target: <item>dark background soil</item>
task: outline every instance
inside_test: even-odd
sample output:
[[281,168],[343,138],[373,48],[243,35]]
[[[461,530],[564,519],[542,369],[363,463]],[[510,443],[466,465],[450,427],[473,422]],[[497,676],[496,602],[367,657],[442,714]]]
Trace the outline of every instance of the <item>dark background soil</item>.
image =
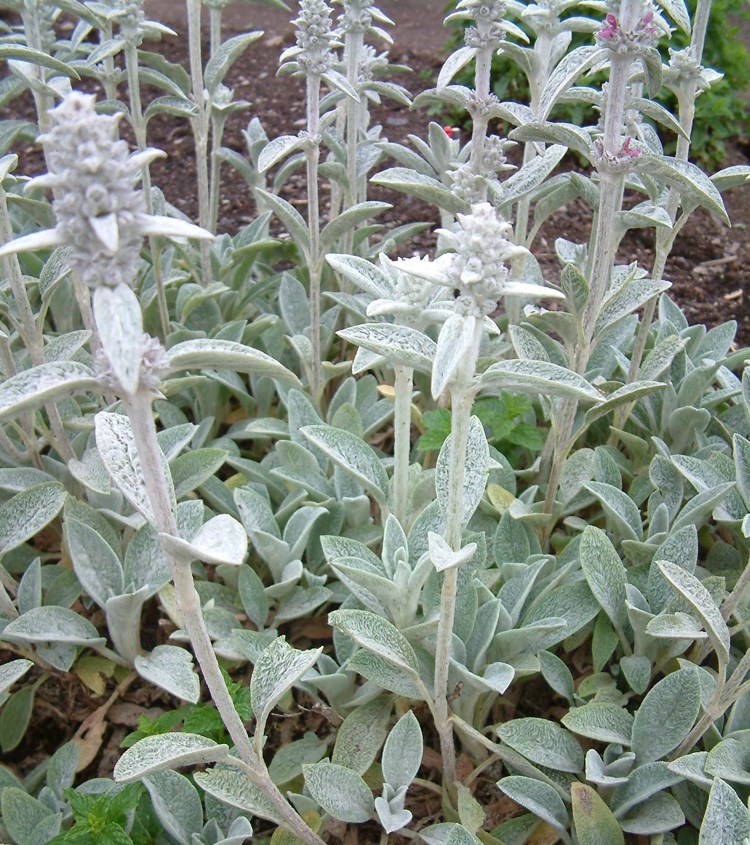
[[[703,210],[697,211],[679,236],[664,276],[673,282],[672,293],[685,310],[689,320],[714,325],[734,318],[739,324],[738,343],[750,344],[750,186],[725,193],[725,201],[733,227],[729,228]],[[251,107],[231,120],[223,145],[241,151],[245,150],[241,131],[252,116],[259,115],[270,137],[295,133],[304,125],[304,92],[300,80],[276,77],[280,51],[294,42],[294,29],[288,13],[257,3],[234,3],[224,13],[224,36],[260,29],[266,34],[239,59],[225,82],[235,89],[235,96],[250,101]],[[415,94],[431,86],[446,54],[447,30],[442,26],[444,0],[381,0],[380,7],[397,25],[391,30],[395,43],[389,54],[393,62],[408,65],[412,71],[390,77]],[[151,125],[155,131],[152,143],[163,148],[170,156],[154,167],[154,180],[176,206],[195,217],[193,145],[188,125],[171,121]],[[554,216],[535,243],[534,251],[550,280],[556,280],[560,270],[554,254],[554,240],[559,236],[582,243],[589,238],[590,210],[579,201]],[[219,230],[233,232],[253,218],[254,208],[250,191],[231,168],[224,166]],[[425,137],[429,121],[441,118],[390,103],[373,110],[373,119],[383,125],[383,136],[394,142],[407,143],[409,133]],[[404,195],[372,189],[371,198],[388,200],[395,208],[381,219],[389,225],[416,220],[437,220],[434,210]],[[637,230],[628,234],[618,257],[622,262],[636,259],[648,269],[653,261],[653,230]],[[175,0],[146,0],[146,12],[184,34],[186,26],[184,4]],[[739,138],[730,147],[726,165],[750,162],[750,138]],[[174,61],[187,61],[185,40],[165,39],[160,48]],[[289,184],[291,201],[304,206],[301,176]],[[429,248],[429,236],[422,236],[407,247],[411,251]],[[750,40],[750,22],[746,22],[743,35]],[[501,134],[509,129],[499,124],[495,129]]]

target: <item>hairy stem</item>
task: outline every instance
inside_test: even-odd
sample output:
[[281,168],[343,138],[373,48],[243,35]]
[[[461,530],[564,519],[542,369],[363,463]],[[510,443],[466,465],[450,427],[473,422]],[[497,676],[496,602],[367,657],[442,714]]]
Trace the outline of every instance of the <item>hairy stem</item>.
[[319,402],[322,394],[320,308],[322,261],[320,246],[320,224],[318,168],[320,155],[319,139],[320,125],[320,99],[321,77],[311,73],[307,78],[307,123],[308,143],[306,151],[306,168],[308,199],[308,224],[310,235],[310,261],[309,266],[310,282],[311,338],[312,354],[310,390],[315,401]]
[[[182,620],[213,701],[240,756],[249,769],[248,774],[274,804],[280,815],[298,837],[310,845],[322,845],[322,841],[305,823],[283,797],[271,780],[263,761],[256,755],[246,729],[235,707],[223,676],[203,617],[200,599],[195,587],[189,562],[176,560],[168,554],[175,587],[175,595]],[[156,526],[160,533],[178,536],[176,520],[166,482],[160,471],[161,457],[151,405],[154,398],[148,391],[140,390],[135,394],[126,398],[123,403],[131,423],[144,480],[156,521]]]
[[411,448],[411,414],[413,383],[413,369],[405,366],[395,365],[394,454],[393,494],[394,502],[394,514],[405,529],[407,524],[408,486],[409,465]]

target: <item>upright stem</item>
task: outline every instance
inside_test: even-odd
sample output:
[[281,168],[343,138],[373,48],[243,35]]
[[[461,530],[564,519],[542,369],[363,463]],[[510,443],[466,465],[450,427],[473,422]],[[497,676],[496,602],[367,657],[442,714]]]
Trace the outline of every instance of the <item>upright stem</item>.
[[[189,47],[190,63],[193,97],[198,109],[198,116],[191,121],[194,133],[199,211],[199,223],[203,228],[210,229],[210,203],[208,157],[209,109],[204,88],[201,41],[201,0],[187,0]],[[212,282],[212,273],[210,257],[210,247],[208,241],[201,240],[201,266],[204,286]]]
[[[44,340],[35,319],[28,296],[17,256],[12,254],[5,259],[4,264],[9,277],[15,303],[19,313],[18,331],[34,367],[44,363]],[[52,445],[66,462],[76,457],[65,432],[61,416],[55,403],[50,402],[45,405],[52,431]],[[10,217],[7,204],[7,194],[0,184],[0,238],[4,244],[9,242],[13,236]],[[26,442],[34,458],[35,463],[39,462],[38,450],[32,437]],[[31,432],[33,432],[33,415],[31,419]]]
[[[602,303],[610,286],[616,246],[613,219],[622,204],[625,174],[612,169],[607,160],[618,160],[623,143],[624,116],[632,56],[613,53],[610,62],[610,76],[607,90],[603,146],[603,163],[600,169],[600,190],[599,205],[589,247],[589,297],[582,319],[581,342],[575,352],[573,367],[578,374],[585,375],[591,354],[597,320]],[[571,446],[571,439],[578,403],[573,399],[562,402],[555,430],[555,447],[545,501],[545,513],[552,514],[564,463]],[[620,7],[620,27],[630,29],[636,25],[642,10],[642,0],[622,0]]]
[[[473,116],[472,140],[470,166],[474,174],[484,175],[484,149],[489,120],[486,109],[479,108]],[[490,86],[491,66],[493,51],[492,47],[479,49],[476,57],[475,74],[475,91],[478,102],[482,105],[488,101],[490,93]],[[482,189],[482,200],[486,200],[487,190],[486,181]]]
[[[309,845],[323,845],[322,841],[305,823],[283,797],[271,780],[263,761],[256,755],[246,729],[235,707],[218,663],[202,613],[200,599],[194,585],[190,564],[168,556],[175,586],[175,594],[183,622],[210,693],[239,755],[249,768],[248,776],[263,790],[295,834]],[[139,390],[136,394],[125,398],[123,403],[131,423],[144,480],[159,532],[178,537],[177,525],[167,486],[160,469],[162,463],[151,406],[154,397],[147,391]]]
[[310,233],[310,261],[309,268],[310,292],[312,364],[311,371],[311,393],[316,402],[320,400],[322,391],[321,360],[320,301],[320,290],[322,270],[322,257],[320,247],[320,222],[318,169],[320,153],[319,143],[320,121],[320,98],[321,78],[316,73],[307,76],[307,123],[308,143],[306,151],[306,169],[308,196],[308,226]]
[[211,6],[209,12],[210,34],[210,54],[212,58],[221,45],[222,10],[219,6]]
[[[465,362],[451,388],[451,402],[452,406],[449,472],[449,494],[445,519],[445,539],[454,551],[461,550],[463,519],[463,499],[466,458],[473,396],[469,386],[475,370],[482,334],[483,327],[481,319],[476,319],[472,346]],[[448,697],[449,693],[448,684],[457,591],[457,570],[453,568],[445,571],[441,595],[441,604],[437,635],[434,688],[436,730],[439,735],[443,766],[443,784],[448,789],[456,780],[456,757],[452,723],[450,719]]]
[[[684,90],[678,92],[679,122],[686,135],[677,137],[675,158],[685,162],[689,159],[690,141],[695,115],[696,80],[683,83]],[[655,311],[658,297],[653,297],[646,303],[639,327],[628,373],[628,382],[635,381],[639,372]],[[712,0],[699,0],[693,24],[690,49],[695,60],[701,63]],[[656,231],[656,242],[654,262],[651,275],[652,280],[659,282],[662,278],[674,240],[674,232],[661,226]],[[680,194],[675,188],[671,188],[667,200],[667,211],[674,225],[680,202]],[[615,419],[615,426],[620,428],[630,409],[627,405],[619,411]]]
[[394,513],[405,530],[407,525],[408,485],[409,466],[411,447],[411,413],[413,382],[413,369],[405,366],[395,365],[394,452],[394,470],[393,479],[394,501]]
[[[138,69],[139,64],[137,46],[130,42],[125,48],[125,56],[132,125],[139,153],[147,148],[147,124],[143,116]],[[152,257],[156,294],[162,334],[165,339],[170,331],[169,313],[161,265],[161,256],[157,239],[149,237],[149,252]],[[147,213],[153,215],[153,203],[149,164],[144,164],[141,169],[141,178]]]

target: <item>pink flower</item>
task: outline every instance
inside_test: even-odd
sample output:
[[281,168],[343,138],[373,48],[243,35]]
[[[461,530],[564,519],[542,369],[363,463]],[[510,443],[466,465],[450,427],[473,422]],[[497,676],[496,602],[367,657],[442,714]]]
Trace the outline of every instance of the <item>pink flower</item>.
[[641,153],[640,149],[631,146],[632,140],[633,140],[631,136],[626,136],[625,140],[622,147],[621,152],[630,158],[637,158]]
[[618,20],[616,16],[612,14],[607,14],[605,20],[605,25],[598,33],[598,38],[606,40],[613,38],[618,34],[620,29]]

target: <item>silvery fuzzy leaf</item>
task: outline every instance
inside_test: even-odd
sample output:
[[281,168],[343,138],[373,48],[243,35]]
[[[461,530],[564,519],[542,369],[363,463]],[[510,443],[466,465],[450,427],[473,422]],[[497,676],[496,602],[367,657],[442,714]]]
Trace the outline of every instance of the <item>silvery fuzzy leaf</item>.
[[682,598],[686,600],[695,611],[703,623],[712,645],[716,652],[720,662],[726,665],[729,655],[730,635],[727,625],[711,595],[696,577],[677,565],[668,561],[656,561],[662,574]]
[[81,80],[73,66],[54,57],[45,52],[31,48],[21,44],[12,43],[0,44],[0,60],[9,61],[19,61],[31,65],[47,68],[54,71],[55,75],[69,77],[76,80]]
[[134,781],[156,772],[185,766],[219,762],[227,756],[229,750],[227,745],[220,745],[204,736],[181,732],[171,732],[142,738],[126,751],[114,766],[114,778],[116,782],[124,783]]
[[143,586],[138,590],[113,596],[108,599],[104,607],[108,631],[116,651],[128,662],[133,663],[141,650],[140,634],[141,616],[143,605],[153,593],[148,586]]
[[602,403],[587,411],[585,418],[585,426],[589,426],[595,421],[606,415],[614,409],[666,388],[665,384],[653,381],[637,381],[619,388],[608,395]]
[[288,645],[284,637],[279,637],[261,652],[255,664],[251,682],[251,705],[256,718],[256,738],[264,735],[266,722],[272,710],[284,695],[317,661],[323,648],[300,651]]
[[624,845],[625,839],[620,825],[603,799],[592,787],[586,784],[576,782],[571,785],[572,812],[575,831],[578,842],[582,845]]
[[552,786],[537,780],[523,776],[509,776],[498,781],[497,786],[512,800],[524,807],[558,831],[563,832],[567,829],[568,813],[560,795]]
[[370,179],[370,183],[403,192],[436,206],[452,214],[465,212],[469,211],[468,204],[440,182],[432,177],[421,174],[406,168],[392,168],[379,173]]
[[89,367],[73,361],[62,361],[42,364],[14,375],[0,384],[0,419],[10,419],[26,411],[31,411],[49,402],[54,402],[62,398],[98,389],[98,381]]
[[160,533],[159,538],[166,552],[179,560],[187,562],[199,560],[209,564],[239,566],[243,563],[247,553],[248,539],[244,527],[236,520],[227,514],[221,514],[207,521],[189,542],[168,534]]
[[85,452],[81,461],[74,459],[68,460],[68,469],[73,477],[90,491],[107,497],[112,491],[111,479],[104,466],[98,453],[95,449],[90,449]]
[[8,662],[0,666],[0,707],[7,699],[7,692],[33,665],[32,661],[24,659],[16,659]]
[[105,642],[96,629],[89,621],[68,608],[57,606],[44,606],[31,609],[8,624],[3,631],[3,638],[12,642],[17,641],[41,644],[56,643],[74,646],[85,645],[95,647]]
[[[35,558],[27,567],[18,585],[16,597],[16,607],[20,615],[33,608],[38,607],[42,605],[42,579],[41,562],[40,558]],[[2,694],[0,691],[0,699]]]
[[298,586],[284,596],[277,607],[274,619],[275,624],[281,625],[294,619],[311,616],[314,610],[330,600],[334,595],[333,591],[324,586],[302,587]]
[[242,772],[237,769],[221,766],[194,773],[193,777],[197,785],[207,793],[218,800],[251,815],[271,821],[277,824],[282,823],[277,811],[263,792]]
[[585,488],[599,499],[605,512],[624,539],[643,540],[643,530],[640,513],[637,506],[627,494],[612,485],[599,482],[592,481],[584,484]]
[[[383,797],[379,797],[375,799],[374,806],[379,820],[385,832],[389,834],[397,831],[403,828],[411,822],[413,813],[403,808],[403,796],[397,793],[390,803]],[[385,787],[384,792],[388,789]]]
[[727,845],[731,844],[743,845],[750,835],[750,812],[740,799],[734,789],[719,778],[716,778],[710,791],[708,804],[700,830],[699,839],[699,845]]
[[628,279],[625,283],[611,293],[604,302],[597,317],[594,331],[598,335],[602,333],[608,328],[637,310],[654,296],[667,290],[671,287],[671,283],[663,280],[657,281],[651,279],[634,277]]
[[681,639],[688,640],[705,639],[708,635],[703,631],[699,622],[688,614],[680,612],[672,613],[666,613],[662,612],[651,620],[646,627],[646,632],[652,637],[673,640]]
[[548,560],[544,558],[527,564],[518,575],[508,578],[502,586],[498,594],[500,601],[510,617],[513,626],[516,625],[528,597],[535,584],[540,572]]
[[264,34],[260,31],[255,31],[235,36],[224,41],[212,55],[205,68],[204,79],[205,86],[210,95],[214,94],[232,65],[249,46]]
[[429,845],[480,845],[481,841],[476,835],[466,828],[463,824],[453,823],[441,823],[425,828],[420,829],[419,836]]
[[439,90],[448,86],[457,73],[477,56],[477,49],[473,47],[464,46],[453,52],[444,62],[438,77],[437,84],[437,89]]
[[346,663],[346,670],[361,675],[381,688],[395,693],[400,696],[418,701],[424,699],[424,694],[416,682],[418,680],[415,670],[404,671],[403,667],[370,651],[359,649]]
[[734,482],[727,482],[714,488],[699,493],[686,503],[674,521],[672,527],[673,531],[687,526],[701,524],[708,514],[712,512],[717,505],[721,503],[735,486]]
[[599,702],[595,701],[583,706],[571,709],[562,719],[562,724],[574,733],[598,741],[629,746],[631,741],[633,718],[628,711],[616,704],[609,702]]
[[383,750],[382,761],[383,780],[396,791],[409,786],[416,776],[422,761],[423,747],[422,731],[416,718],[410,709],[401,717],[389,734]]
[[124,392],[131,395],[138,390],[143,349],[143,322],[140,304],[134,292],[126,284],[120,284],[115,287],[101,286],[97,287],[93,296],[93,311],[103,350]]
[[372,792],[363,779],[354,771],[327,761],[322,761],[315,764],[309,764],[303,767],[306,788],[323,810],[339,820],[352,823],[362,823],[370,819],[374,806]]
[[593,67],[606,53],[603,49],[595,46],[584,46],[573,50],[560,61],[547,81],[540,98],[537,116],[541,119],[547,119],[558,97],[582,75]]
[[745,733],[738,738],[725,738],[711,749],[705,762],[704,767],[706,773],[730,782],[746,785],[750,785],[750,742]]
[[371,262],[363,258],[356,256],[335,254],[326,256],[326,260],[334,270],[365,293],[375,298],[390,299],[393,293],[391,282],[382,270]]
[[640,368],[640,378],[644,380],[654,379],[662,375],[671,365],[675,358],[686,346],[685,340],[676,334],[672,334],[658,342],[654,348],[649,352]]
[[576,773],[582,772],[584,767],[584,755],[580,745],[573,735],[553,722],[543,719],[530,717],[511,720],[499,726],[497,732],[501,740],[528,759],[535,763],[561,771]]
[[263,496],[250,486],[243,486],[235,489],[234,498],[242,521],[247,531],[251,536],[255,531],[260,531],[277,539],[281,540],[281,534],[267,498]]
[[691,25],[690,14],[684,0],[657,0],[657,2],[669,15],[672,19],[682,30],[688,37],[691,33]]
[[388,487],[388,477],[381,461],[373,449],[358,436],[347,431],[324,425],[311,425],[301,429],[302,433],[312,444],[323,452],[336,464],[358,481],[380,504],[384,504]]
[[[476,317],[454,314],[446,320],[440,331],[432,367],[431,391],[433,399],[437,400],[446,389],[462,367],[466,370],[470,365],[474,347],[477,322]],[[474,375],[471,371],[469,378]]]
[[711,180],[721,192],[733,187],[737,187],[747,184],[750,179],[750,166],[744,165],[735,165],[723,169],[711,177]]
[[477,549],[477,543],[468,544],[457,551],[453,551],[442,536],[433,532],[429,532],[428,538],[430,553],[430,559],[437,572],[442,572],[448,569],[459,569],[472,559]]
[[291,335],[303,334],[309,327],[311,323],[311,313],[307,293],[304,287],[295,277],[288,273],[284,273],[279,287],[278,300],[280,313]]
[[418,675],[418,661],[412,647],[403,635],[389,622],[367,611],[355,610],[338,610],[329,614],[329,624],[346,634],[361,646],[412,676]]
[[179,370],[216,368],[248,373],[258,376],[264,376],[300,387],[299,379],[289,370],[269,355],[246,345],[227,340],[203,338],[179,343],[168,350],[170,369],[174,372]]
[[559,396],[578,400],[579,402],[596,403],[603,401],[601,393],[580,375],[550,362],[534,361],[508,360],[491,365],[480,377],[481,388],[497,387],[505,390],[550,396]]
[[574,684],[572,675],[566,663],[550,651],[540,651],[537,656],[540,662],[541,671],[542,675],[549,686],[559,695],[565,698],[569,703],[573,703],[574,693]]
[[143,678],[181,699],[194,704],[198,702],[200,695],[200,685],[198,677],[193,668],[193,659],[191,654],[183,648],[169,645],[159,645],[150,654],[143,656],[138,656],[135,661],[135,668]]
[[652,665],[648,657],[644,655],[629,655],[620,659],[620,668],[629,686],[636,694],[641,695],[647,690],[651,679]]
[[281,746],[276,752],[269,766],[269,773],[275,785],[283,785],[300,776],[304,764],[316,763],[326,754],[328,747],[327,742],[319,738],[312,732],[307,731],[303,738]]
[[548,648],[565,639],[567,628],[566,619],[561,617],[547,617],[519,627],[501,631],[494,636],[492,646],[492,654],[500,659],[509,661],[523,654],[533,654],[540,650]]
[[390,363],[412,368],[421,372],[430,373],[437,349],[434,341],[422,332],[409,327],[385,323],[370,323],[337,331],[338,335],[349,342],[377,355]]
[[566,627],[556,633],[548,644],[539,648],[547,648],[575,633],[595,618],[601,607],[584,580],[574,583],[562,585],[534,600],[522,619],[522,625],[526,626],[551,618],[563,618],[567,623]]
[[[95,418],[95,433],[98,451],[108,472],[119,489],[131,505],[151,522],[156,522],[143,474],[131,424],[127,416],[100,411]],[[161,468],[161,473],[171,488],[171,474],[165,458]],[[172,492],[173,508],[177,509]]]
[[131,537],[126,550],[123,568],[125,584],[133,583],[137,590],[147,588],[149,595],[153,595],[172,579],[169,564],[156,530],[152,525],[146,523]]
[[634,718],[632,740],[632,748],[640,764],[660,759],[676,748],[685,738],[693,726],[700,709],[700,682],[697,672],[692,668],[686,668],[671,673],[658,682],[648,693],[641,704]]
[[306,141],[297,135],[282,135],[271,140],[263,149],[258,157],[257,166],[258,173],[264,173],[272,167],[277,164],[296,150],[301,148],[305,145]]
[[26,542],[37,534],[57,516],[62,508],[67,494],[64,487],[59,482],[46,482],[26,489],[18,493],[0,507],[0,554],[5,554]]
[[553,144],[529,162],[524,165],[516,172],[504,181],[502,199],[503,204],[516,201],[531,191],[544,181],[559,163],[567,152],[567,147]]
[[331,248],[342,236],[370,218],[388,210],[393,207],[390,203],[369,201],[359,203],[336,216],[322,230],[320,236],[321,249],[325,251]]
[[627,814],[635,807],[661,791],[672,786],[680,780],[680,775],[670,771],[672,764],[668,764],[662,761],[657,761],[640,765],[629,774],[627,782],[615,790],[610,801],[610,806],[618,818]]
[[577,152],[588,159],[591,154],[591,136],[585,128],[581,128],[574,124],[562,122],[545,122],[535,121],[523,125],[513,130],[508,136],[513,140],[528,143],[540,143],[563,146]]
[[26,845],[40,845],[51,840],[59,833],[62,821],[62,812],[54,812],[47,804],[28,794],[25,790],[15,786],[7,786],[2,790],[0,808],[2,812],[3,823],[8,835],[14,842]]
[[[464,464],[462,525],[467,524],[476,510],[484,494],[489,476],[490,460],[489,447],[483,425],[475,415],[470,420]],[[438,456],[435,481],[437,498],[444,516],[448,511],[452,479],[450,475],[451,452],[453,444],[453,437],[451,433],[445,440]]]
[[181,845],[192,845],[193,831],[202,830],[204,817],[201,799],[198,792],[188,778],[172,770],[164,770],[145,777],[143,781],[149,793],[154,811],[163,829]]
[[608,788],[618,786],[628,782],[627,775],[616,775],[608,774],[608,769],[598,752],[590,748],[586,755],[585,777],[588,782],[594,783],[598,786]]
[[238,584],[238,590],[243,609],[250,620],[259,630],[263,630],[269,611],[269,605],[267,597],[264,591],[264,584],[252,568],[248,565],[243,565],[240,569]]
[[60,335],[51,339],[45,344],[44,351],[45,361],[49,362],[70,360],[91,338],[92,332],[85,330],[71,331],[64,335]]
[[746,507],[750,508],[750,442],[736,432],[733,436],[733,454],[736,476],[736,484],[744,503]]
[[228,454],[225,450],[217,448],[199,448],[192,450],[173,459],[170,466],[175,492],[175,498],[181,499],[206,482],[224,465]]
[[386,737],[388,723],[393,705],[391,696],[382,695],[356,708],[348,714],[338,729],[335,744],[331,758],[332,763],[348,768],[360,775],[364,775],[374,761]]
[[616,227],[625,230],[639,228],[666,228],[671,229],[673,224],[668,212],[663,208],[650,201],[645,201],[626,211],[619,211],[616,216]]
[[368,609],[381,616],[387,617],[388,613],[386,607],[392,606],[399,598],[399,591],[394,582],[383,573],[380,568],[374,567],[366,561],[356,558],[338,558],[330,566],[342,582],[361,603]]
[[[626,570],[617,552],[606,534],[601,530],[589,525],[583,532],[580,547],[581,567],[592,592],[614,625],[621,631],[627,621],[626,602]],[[586,486],[591,490],[591,485]]]
[[300,213],[286,200],[262,189],[255,187],[254,192],[262,201],[279,219],[293,239],[300,253],[304,256],[309,256],[310,242],[310,233],[307,223]]
[[64,535],[76,575],[84,589],[103,610],[109,598],[123,593],[125,587],[122,564],[111,547],[101,535],[92,528],[74,519],[66,519],[64,525]]
[[721,195],[716,187],[700,168],[690,162],[686,162],[668,156],[642,155],[635,160],[634,166],[637,172],[660,180],[679,191],[684,205],[686,200],[704,207],[720,216],[724,222],[730,225],[728,216]]
[[46,482],[51,482],[55,480],[50,474],[31,467],[18,467],[16,468],[6,468],[0,469],[0,489],[9,493],[14,494]]

